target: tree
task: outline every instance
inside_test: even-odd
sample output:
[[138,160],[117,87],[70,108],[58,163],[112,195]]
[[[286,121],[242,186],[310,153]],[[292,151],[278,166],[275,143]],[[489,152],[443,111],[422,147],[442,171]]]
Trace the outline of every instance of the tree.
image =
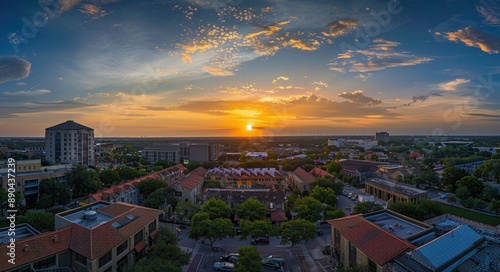
[[254,199],[255,198],[248,198],[246,201],[240,204],[236,207],[236,213],[239,217],[240,219],[244,219],[248,220],[253,221],[261,219],[264,219],[266,215],[266,208],[264,204],[259,201]]
[[301,219],[294,219],[289,221],[282,223],[279,228],[281,236],[281,244],[286,244],[291,243],[292,247],[306,241],[314,239],[316,236],[316,228],[315,224],[307,220]]
[[383,207],[379,204],[372,201],[368,201],[364,202],[357,202],[353,207],[353,214],[358,213],[362,213],[362,214],[371,212],[383,209]]
[[39,189],[40,200],[37,204],[37,207],[42,208],[48,208],[60,204],[65,204],[71,201],[71,190],[67,186],[52,178],[47,179],[40,180]]
[[448,197],[447,202],[452,204],[452,205],[457,202],[457,198],[456,194],[450,194]]
[[177,204],[177,200],[174,195],[175,191],[175,189],[171,187],[166,187],[168,188],[164,188],[158,189],[149,194],[143,203],[144,206],[152,208],[159,209],[165,202],[170,204],[175,207]]
[[479,166],[478,166],[474,172],[474,176],[481,178],[485,180],[492,180],[498,182],[496,183],[500,182],[500,159],[493,159],[483,163]]
[[232,211],[231,209],[224,201],[213,198],[212,198],[208,200],[201,206],[200,212],[205,212],[209,214],[210,219],[223,218],[231,218]]
[[109,169],[104,169],[99,172],[99,178],[104,185],[109,187],[114,184],[117,184],[121,181],[119,173],[115,170]]
[[312,197],[308,196],[308,197],[301,198],[296,201],[295,206],[292,210],[297,213],[298,218],[304,219],[313,222],[315,222],[321,219],[321,213],[323,209],[321,202],[316,199]]
[[337,161],[344,158],[344,154],[341,152],[337,152],[335,155],[335,157]]
[[100,180],[96,171],[92,169],[88,169],[84,166],[80,165],[76,165],[70,173],[69,172],[68,183],[72,187],[73,196],[84,196],[97,191],[97,190],[102,188],[102,184]]
[[489,210],[496,213],[498,215],[500,212],[500,200],[498,199],[492,199],[489,206]]
[[181,220],[182,220],[186,219],[190,221],[194,214],[198,212],[200,208],[194,204],[190,202],[186,201],[179,201],[175,207],[175,211]]
[[188,233],[190,238],[194,240],[205,239],[209,240],[211,247],[216,240],[219,240],[228,236],[233,237],[237,234],[235,228],[230,220],[226,218],[222,218],[210,219],[209,213],[201,211],[194,215],[192,221],[192,225]]
[[451,186],[452,190],[452,191],[456,189],[456,182],[462,178],[466,176],[468,176],[468,174],[464,169],[453,167],[447,167],[444,172],[440,182],[441,184],[441,188],[445,188],[447,186]]
[[164,272],[162,271],[182,272],[182,266],[189,264],[190,254],[183,252],[177,245],[177,236],[166,227],[160,227],[155,237],[157,241],[156,245],[148,252],[148,256],[132,266],[127,266],[126,271],[138,272],[147,271]]
[[457,188],[462,187],[467,187],[473,197],[476,197],[480,195],[484,187],[484,186],[483,182],[478,179],[477,177],[473,176],[466,176],[457,181],[456,186]]
[[238,249],[238,253],[239,255],[238,259],[238,263],[235,267],[234,271],[239,272],[258,272],[262,271],[262,264],[260,256],[257,250],[254,246],[243,246]]
[[415,179],[417,179],[421,181],[420,183],[424,183],[430,187],[433,186],[437,185],[437,184],[439,180],[436,173],[431,169],[426,169],[426,170],[421,172]]
[[30,211],[27,211],[25,215],[21,216],[18,217],[18,222],[21,223],[27,223],[34,227],[36,229],[42,232],[47,231],[53,231],[55,228],[55,217],[53,213],[48,212]]
[[168,187],[166,181],[159,179],[151,178],[147,178],[139,183],[138,188],[140,192],[144,197],[145,199],[153,192],[159,189]]
[[342,167],[340,163],[333,161],[332,161],[326,165],[326,171],[332,174],[334,173],[339,174],[342,169]]
[[340,218],[345,216],[345,212],[341,209],[332,209],[334,210],[330,210],[326,211],[326,217],[325,219],[327,220]]
[[312,182],[311,182],[310,186],[313,190],[316,186],[318,186],[325,188],[331,188],[336,194],[343,191],[343,184],[340,182],[336,182],[333,177],[318,177]]
[[482,191],[481,194],[481,198],[486,201],[489,201],[494,198],[497,198],[499,194],[499,189],[492,186],[485,186]]
[[335,191],[330,188],[326,188],[318,186],[317,186],[311,191],[310,196],[318,200],[323,203],[330,205],[335,205],[336,200],[336,196]]
[[167,160],[159,160],[157,161],[156,161],[154,165],[157,166],[161,166],[163,170],[164,169],[175,165],[175,162]]
[[242,219],[240,222],[242,233],[240,240],[245,240],[248,236],[253,237],[260,237],[275,236],[276,234],[276,230],[274,226],[272,224],[270,220],[258,220],[254,221],[246,220]]
[[471,196],[471,193],[467,186],[461,186],[456,189],[455,192],[458,198],[463,199],[465,199]]

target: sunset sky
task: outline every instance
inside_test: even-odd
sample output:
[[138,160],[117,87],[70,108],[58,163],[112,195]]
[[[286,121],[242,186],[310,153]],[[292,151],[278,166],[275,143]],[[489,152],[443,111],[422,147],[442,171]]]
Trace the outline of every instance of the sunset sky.
[[150,137],[206,136],[349,135],[370,135],[378,131],[386,131],[393,135],[409,134],[432,135],[491,135],[500,133],[500,2],[493,0],[392,1],[282,0],[186,0],[182,1],[52,0],[0,1],[0,136],[43,136],[45,128],[70,120],[94,128],[96,137],[137,136]]

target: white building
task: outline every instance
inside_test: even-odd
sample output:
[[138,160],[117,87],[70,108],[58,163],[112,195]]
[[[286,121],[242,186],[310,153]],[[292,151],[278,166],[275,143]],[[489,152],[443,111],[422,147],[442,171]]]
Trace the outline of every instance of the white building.
[[69,164],[77,164],[89,166],[95,166],[94,147],[94,131],[93,129],[77,123],[71,120],[69,120],[63,123],[47,128],[45,134],[45,140],[46,160],[54,164],[64,163]]

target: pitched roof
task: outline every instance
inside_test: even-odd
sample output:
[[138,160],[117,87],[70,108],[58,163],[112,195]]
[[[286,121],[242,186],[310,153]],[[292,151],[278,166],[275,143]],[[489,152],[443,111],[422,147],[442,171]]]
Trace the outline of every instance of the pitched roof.
[[[71,237],[70,249],[90,259],[95,259],[100,257],[132,236],[163,213],[163,211],[134,205],[120,202],[108,206],[98,211],[116,217],[111,220],[94,228],[89,229],[77,224],[72,225],[73,230]],[[136,218],[120,228],[115,228],[112,224],[124,218],[130,214]]]
[[178,184],[182,187],[186,189],[191,190],[193,189],[200,184],[203,183],[204,177],[206,170],[206,169],[202,167],[198,167],[198,168],[194,170],[186,176],[182,178],[178,181]]
[[308,172],[303,169],[300,167],[299,167],[294,171],[293,172],[297,178],[298,177],[301,181],[308,183],[309,183],[315,180],[315,177]]
[[382,266],[408,249],[415,249],[416,247],[412,244],[391,234],[375,224],[364,218],[359,214],[328,221],[331,226],[337,230],[358,249],[368,256],[367,257],[376,263]]
[[7,254],[10,250],[5,243],[0,246],[0,254],[5,261],[0,262],[0,271],[5,271],[18,266],[35,261],[36,260],[50,256],[68,249],[70,242],[72,227],[70,226],[56,231],[48,232],[25,238],[20,241],[16,242],[16,247],[15,264],[12,264],[6,261]]
[[333,177],[333,175],[322,169],[318,167],[316,167],[311,170],[311,171],[308,172],[312,175],[318,177],[324,177],[326,176]]
[[474,246],[479,241],[483,239],[483,237],[466,225],[462,225],[447,233],[424,245],[411,252],[410,257],[435,272],[448,262],[452,261]]
[[85,126],[75,122],[72,120],[67,120],[67,121],[51,127],[45,129],[48,130],[78,130],[80,129],[93,130],[92,128]]
[[271,215],[271,221],[288,221],[288,219],[285,214],[284,212],[280,211],[275,211],[277,212],[272,212]]

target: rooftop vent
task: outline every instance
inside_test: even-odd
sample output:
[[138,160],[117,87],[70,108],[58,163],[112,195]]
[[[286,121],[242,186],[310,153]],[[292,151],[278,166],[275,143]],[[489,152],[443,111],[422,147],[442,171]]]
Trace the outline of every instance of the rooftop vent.
[[95,211],[87,210],[89,211],[84,211],[83,214],[83,219],[86,220],[95,220],[97,219],[97,215],[96,211]]

